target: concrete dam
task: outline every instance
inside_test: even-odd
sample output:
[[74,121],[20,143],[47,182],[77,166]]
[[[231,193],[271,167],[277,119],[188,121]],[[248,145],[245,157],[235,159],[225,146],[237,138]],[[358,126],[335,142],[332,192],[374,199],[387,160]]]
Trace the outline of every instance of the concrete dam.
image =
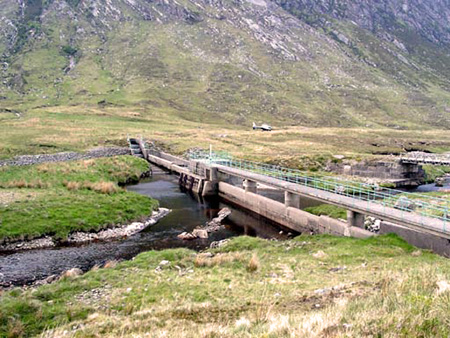
[[[309,177],[302,172],[286,168],[281,168],[258,163],[223,157],[219,155],[206,153],[185,159],[162,152],[148,150],[143,142],[138,142],[140,153],[150,162],[179,175],[179,184],[201,196],[217,195],[226,200],[258,214],[297,232],[316,234],[327,234],[365,238],[376,234],[365,229],[365,217],[371,216],[378,220],[380,225],[379,234],[396,233],[412,244],[450,257],[449,205],[447,200],[433,199],[417,202],[404,196],[400,197],[396,196],[396,191],[389,189],[378,191],[368,184],[356,182]],[[324,216],[317,216],[300,209],[305,199],[338,206],[347,210],[347,221],[339,220]],[[270,187],[284,192],[284,203],[258,194],[258,186]],[[412,207],[412,203],[420,203],[419,208]]]

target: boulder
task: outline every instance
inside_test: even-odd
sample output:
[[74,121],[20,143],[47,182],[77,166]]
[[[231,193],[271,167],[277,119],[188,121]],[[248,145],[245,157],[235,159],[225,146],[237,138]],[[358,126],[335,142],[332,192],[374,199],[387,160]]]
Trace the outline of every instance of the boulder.
[[209,237],[207,231],[202,229],[194,229],[192,233],[195,236],[199,238],[206,239]]
[[445,177],[439,177],[435,179],[435,186],[439,187],[443,187],[445,185],[446,181]]
[[225,218],[231,214],[231,210],[228,208],[222,208],[218,213],[217,217],[216,217],[209,223],[221,223]]
[[192,240],[197,238],[197,236],[195,236],[195,235],[191,233],[184,232],[180,234],[177,237],[184,240]]

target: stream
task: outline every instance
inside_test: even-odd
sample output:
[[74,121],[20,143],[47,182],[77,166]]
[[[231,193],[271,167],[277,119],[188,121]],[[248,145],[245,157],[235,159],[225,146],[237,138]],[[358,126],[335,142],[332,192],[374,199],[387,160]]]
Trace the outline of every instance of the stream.
[[[244,234],[266,238],[286,239],[287,235],[278,233],[283,229],[278,225],[262,217],[248,211],[227,204],[218,199],[203,200],[197,196],[181,190],[179,186],[177,177],[159,171],[152,178],[135,185],[126,187],[131,191],[158,199],[161,206],[173,210],[169,214],[154,225],[149,227],[141,232],[124,239],[105,242],[94,242],[77,246],[60,247],[49,249],[40,249],[0,255],[0,287],[7,287],[13,285],[26,285],[55,274],[59,274],[74,267],[87,271],[96,265],[102,265],[109,260],[126,260],[131,259],[139,253],[151,250],[160,250],[169,248],[184,247],[196,250],[206,249],[212,242]],[[230,208],[232,213],[224,222],[224,229],[210,234],[209,239],[199,239],[188,241],[178,239],[177,235],[185,231],[189,232],[215,217],[220,209],[226,207]]]
[[[171,248],[184,247],[196,250],[201,250],[209,247],[212,242],[244,234],[266,238],[286,239],[286,229],[256,214],[226,203],[217,198],[205,200],[198,196],[182,190],[179,186],[177,177],[158,170],[152,178],[126,188],[130,190],[157,199],[161,206],[172,210],[169,214],[154,225],[128,238],[103,242],[94,242],[76,246],[70,246],[26,251],[7,254],[0,254],[0,287],[8,287],[12,285],[26,285],[53,275],[58,274],[75,267],[87,271],[96,265],[102,266],[105,262],[113,260],[129,260],[141,252]],[[177,235],[183,232],[189,232],[215,217],[220,209],[225,207],[231,208],[232,214],[222,223],[226,226],[221,230],[210,234],[209,239],[197,239],[189,241],[178,239]],[[259,192],[267,197],[283,202],[284,196],[280,191],[272,190],[268,190]],[[438,191],[444,188],[435,187],[434,183],[420,186],[409,192],[423,192]],[[449,188],[448,180],[444,189]],[[285,230],[282,235],[279,230]]]

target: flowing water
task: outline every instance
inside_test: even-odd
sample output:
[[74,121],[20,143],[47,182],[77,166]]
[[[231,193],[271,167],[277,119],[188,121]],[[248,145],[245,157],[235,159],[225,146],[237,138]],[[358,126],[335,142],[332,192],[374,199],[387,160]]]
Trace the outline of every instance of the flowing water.
[[[103,242],[91,243],[79,246],[72,246],[49,249],[33,250],[0,255],[0,286],[18,285],[29,284],[33,282],[75,267],[87,271],[95,265],[101,265],[110,260],[119,260],[130,259],[143,251],[180,247],[184,247],[199,250],[209,247],[211,242],[243,234],[268,238],[276,238],[281,239],[287,237],[279,234],[281,228],[263,217],[224,203],[218,199],[203,200],[197,196],[181,190],[178,185],[176,176],[161,173],[148,180],[133,186],[129,186],[128,190],[152,197],[159,200],[161,207],[169,208],[173,211],[154,225],[137,234],[125,239]],[[222,207],[229,207],[233,212],[224,222],[224,229],[211,234],[210,238],[186,241],[176,238],[179,233],[186,231],[191,231],[196,227],[215,217]]]
[[435,183],[433,183],[421,185],[411,190],[407,190],[410,192],[415,192],[419,193],[428,192],[433,192],[446,191],[450,190],[450,178],[448,178],[445,182],[445,184],[441,187],[436,186]]

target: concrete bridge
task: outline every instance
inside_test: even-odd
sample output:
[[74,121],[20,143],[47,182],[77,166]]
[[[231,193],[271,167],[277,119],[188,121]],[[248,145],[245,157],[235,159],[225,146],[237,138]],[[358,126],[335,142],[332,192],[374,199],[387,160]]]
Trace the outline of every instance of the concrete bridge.
[[[307,197],[328,204],[335,205],[347,209],[347,219],[348,225],[363,228],[365,216],[369,215],[381,220],[393,223],[416,230],[444,237],[450,239],[450,231],[446,230],[447,223],[445,219],[441,219],[429,217],[407,210],[401,210],[386,205],[383,201],[369,198],[364,200],[357,197],[348,196],[344,191],[337,189],[333,192],[309,186],[255,173],[250,171],[232,168],[221,165],[215,165],[212,170],[228,175],[243,178],[244,182],[245,191],[255,193],[257,193],[257,182],[285,191],[285,203],[287,207],[299,208],[301,197]],[[450,221],[448,225],[450,228]]]
[[[187,160],[162,152],[149,151],[141,142],[142,152],[149,161],[179,175],[180,185],[203,196],[218,195],[222,198],[261,215],[297,232],[318,233],[326,233],[345,236],[366,237],[375,235],[364,228],[365,216],[372,216],[380,220],[380,233],[396,232],[413,244],[422,247],[431,249],[450,256],[450,234],[449,201],[434,199],[428,201],[415,202],[417,210],[411,207],[412,199],[396,196],[393,191],[376,191],[368,184],[343,181],[335,178],[333,182],[322,178],[307,177],[301,172],[285,168],[274,170],[274,167],[245,161],[218,157],[212,158],[208,155],[194,156]],[[302,199],[311,199],[321,203],[339,206],[347,210],[347,220],[338,220],[325,216],[317,216],[301,210]],[[272,187],[284,192],[284,203],[269,198],[258,194],[258,186]],[[436,207],[440,203],[444,204]]]
[[400,156],[400,162],[407,164],[428,164],[435,165],[450,166],[450,154],[432,154],[421,152],[409,152],[411,153],[404,154]]

